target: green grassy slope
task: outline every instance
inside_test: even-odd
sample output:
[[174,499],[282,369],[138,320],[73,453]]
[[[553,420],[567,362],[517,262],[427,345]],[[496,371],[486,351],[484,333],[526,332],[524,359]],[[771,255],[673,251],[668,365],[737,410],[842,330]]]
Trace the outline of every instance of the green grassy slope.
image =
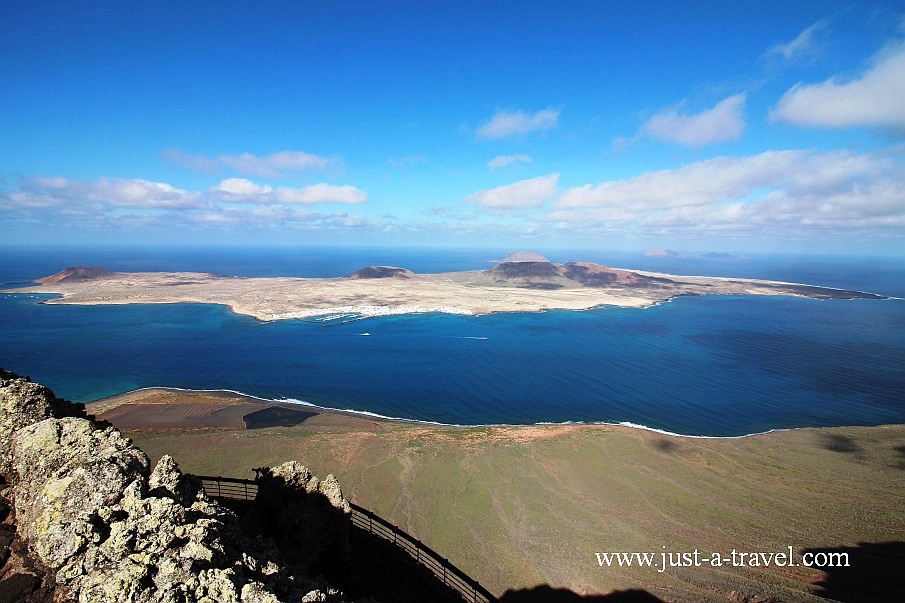
[[691,567],[669,569],[600,567],[594,552],[698,551],[709,558],[714,551],[728,557],[731,551],[783,552],[791,545],[797,555],[807,548],[839,549],[864,543],[905,542],[905,426],[797,430],[731,440],[677,438],[632,429],[597,426],[459,429],[358,421],[347,426],[304,424],[289,428],[234,430],[135,431],[126,433],[154,458],[168,452],[187,472],[251,477],[250,468],[295,459],[308,465],[316,475],[336,474],[347,496],[406,529],[500,595],[506,589],[544,583],[585,593],[640,587],[667,601],[725,601],[731,597],[772,595],[783,601],[812,600],[826,574],[809,568]]

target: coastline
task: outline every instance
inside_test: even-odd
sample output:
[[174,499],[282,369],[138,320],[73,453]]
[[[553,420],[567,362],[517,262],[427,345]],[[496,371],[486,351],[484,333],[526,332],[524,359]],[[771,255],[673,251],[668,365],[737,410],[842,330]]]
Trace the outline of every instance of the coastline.
[[[675,601],[726,601],[735,593],[749,593],[751,599],[816,600],[817,584],[828,579],[822,570],[798,566],[778,573],[770,567],[676,567],[664,572],[642,567],[603,571],[594,554],[603,551],[739,551],[846,551],[852,556],[852,566],[865,564],[884,543],[905,541],[905,527],[900,520],[905,494],[905,425],[792,429],[730,439],[674,437],[625,425],[571,424],[459,428],[385,420],[339,413],[310,413],[293,425],[214,427],[188,421],[181,426],[149,424],[120,429],[154,460],[169,454],[186,473],[251,477],[251,469],[296,459],[318,475],[335,474],[347,497],[381,515],[444,554],[495,592],[517,587],[528,588],[538,582],[538,568],[546,568],[545,581],[566,585],[577,592],[603,593],[642,585]],[[198,417],[186,395],[214,419],[267,406],[259,401],[242,403],[236,394],[221,392],[227,408],[209,394],[156,390],[189,418]],[[126,418],[150,412],[173,418],[165,404],[132,407]]]
[[[760,300],[748,291],[715,292],[710,287],[707,295],[671,291],[646,308],[674,302],[683,322],[669,310],[643,313],[611,306],[586,311],[523,307],[480,320],[460,312],[461,306],[402,307],[397,314],[430,309],[434,316],[379,319],[324,329],[322,324],[338,324],[366,316],[313,316],[321,311],[309,311],[278,324],[261,325],[219,300],[168,302],[196,306],[153,309],[148,298],[131,300],[132,308],[38,310],[34,299],[12,304],[24,319],[32,313],[44,317],[52,335],[56,314],[78,317],[81,323],[104,325],[102,340],[132,346],[131,334],[147,325],[149,339],[137,352],[156,352],[156,335],[175,336],[199,361],[208,377],[196,380],[176,366],[135,373],[103,384],[74,383],[73,399],[84,402],[140,386],[173,385],[194,388],[218,388],[224,385],[290,405],[348,413],[371,419],[453,427],[562,424],[630,426],[679,437],[738,438],[785,428],[901,423],[901,412],[895,412],[896,388],[870,389],[859,400],[871,405],[856,413],[844,412],[851,399],[838,395],[831,406],[815,406],[812,414],[806,403],[820,404],[818,383],[788,397],[782,389],[758,389],[760,370],[769,378],[781,371],[770,387],[800,381],[809,386],[809,372],[782,369],[799,365],[796,355],[802,345],[830,344],[820,350],[835,350],[834,343],[823,336],[825,318],[897,313],[900,307],[861,301],[851,304],[815,304],[800,295],[761,292]],[[346,287],[386,288],[405,293],[415,279],[287,279],[287,283],[309,285],[327,282]],[[888,374],[893,385],[901,373],[881,358],[882,347],[869,347],[879,363],[862,367],[842,384],[858,397],[865,377]],[[575,287],[565,291],[526,290],[516,285],[481,285],[502,298],[512,293],[534,296],[599,293],[599,289]],[[506,370],[507,363],[524,360],[521,350],[538,350],[551,359],[544,367],[544,387],[537,388],[538,370],[521,368],[525,362]],[[809,371],[839,373],[845,350],[822,359],[822,351],[803,359]],[[417,381],[418,393],[409,395],[409,361],[423,369],[421,349],[430,351],[438,361],[420,374],[431,375],[432,381]],[[368,375],[378,368],[381,395],[372,402],[364,380],[342,390],[344,375]],[[268,375],[264,380],[219,379],[224,362]],[[715,365],[726,358],[741,381],[705,374],[684,367]],[[437,384],[460,393],[426,405],[424,396]],[[702,415],[668,413],[670,399],[704,410]],[[273,341],[275,354],[253,359],[242,355],[249,346],[269,346]],[[479,376],[455,391],[460,366]],[[611,351],[641,342],[637,356],[626,359]],[[490,342],[463,342],[445,338],[463,335],[490,335]],[[739,412],[720,415],[711,411],[726,392],[726,404]],[[166,273],[179,282],[166,290],[198,286],[185,282],[188,273]],[[272,367],[301,372],[287,379],[267,373]],[[382,362],[385,350],[398,350],[399,363]],[[362,307],[330,306],[322,312],[345,313]],[[438,311],[453,307],[463,318],[444,316]],[[763,396],[763,403],[745,405],[743,397]],[[562,362],[553,358],[556,349],[570,350]],[[739,339],[737,329],[749,328],[738,317],[755,322]],[[77,286],[89,290],[101,281],[91,280]],[[132,282],[133,294],[144,295],[137,280]],[[790,327],[799,339],[793,340],[780,328]],[[255,288],[271,279],[229,279],[256,282]],[[59,341],[60,349],[70,349],[72,341]],[[873,338],[880,342],[901,341],[885,336]],[[204,336],[192,341],[195,325]],[[624,367],[623,377],[606,371]],[[107,345],[89,353],[109,353]],[[750,282],[714,276],[736,284]],[[865,321],[845,322],[853,329]],[[798,317],[809,318],[800,330]],[[676,299],[697,295],[702,299]]]
[[[605,306],[646,308],[681,296],[722,295],[784,295],[822,299],[885,298],[877,294],[796,283],[742,278],[689,276],[642,271],[628,271],[584,263],[577,275],[563,276],[561,265],[544,264],[554,275],[536,276],[524,267],[508,268],[509,272],[471,271],[424,274],[407,273],[404,277],[357,278],[353,277],[323,278],[272,277],[264,278],[241,278],[194,272],[110,272],[97,269],[72,268],[40,280],[38,285],[2,290],[9,294],[56,294],[61,297],[44,300],[45,304],[112,305],[148,303],[199,303],[225,305],[235,313],[250,316],[262,322],[298,319],[324,320],[332,316],[352,319],[409,314],[440,313],[463,315],[554,310],[581,311]],[[94,270],[90,277],[66,276],[67,271]]]
[[[513,423],[461,424],[389,416],[362,410],[333,408],[302,400],[288,398],[274,399],[261,397],[230,389],[195,389],[160,386],[139,388],[86,403],[86,408],[93,414],[103,415],[122,405],[133,404],[137,396],[147,395],[153,398],[158,395],[172,393],[193,396],[205,396],[212,402],[240,399],[271,407],[300,407],[322,414],[390,424],[459,430],[480,429],[516,429],[578,427],[606,428],[619,428],[634,432],[644,432],[682,439],[699,440],[737,440],[777,433],[804,430],[896,427],[905,426],[897,423],[873,425],[848,425],[782,427],[738,435],[718,435],[684,434],[628,421],[583,421],[541,422],[520,424]],[[143,401],[147,405],[166,405],[167,402],[159,400],[151,402]]]

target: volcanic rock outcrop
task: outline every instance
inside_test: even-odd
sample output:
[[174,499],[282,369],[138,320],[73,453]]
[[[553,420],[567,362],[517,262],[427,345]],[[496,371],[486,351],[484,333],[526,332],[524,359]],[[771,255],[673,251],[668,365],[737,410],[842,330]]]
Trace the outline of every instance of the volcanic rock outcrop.
[[[613,268],[589,262],[570,262],[565,264],[553,263],[540,256],[513,254],[482,274],[498,282],[514,282],[524,287],[546,289],[581,286],[590,287],[648,287],[674,283],[671,279],[644,275],[631,271]],[[517,255],[520,259],[509,259]]]
[[[21,550],[23,559],[0,568],[0,592],[14,584],[16,568],[30,567],[44,578],[33,574],[29,588],[52,593],[52,598],[32,596],[30,600],[138,602],[212,602],[345,601],[340,592],[307,576],[322,566],[325,559],[342,558],[347,540],[349,507],[332,475],[317,481],[304,466],[292,462],[267,471],[271,479],[293,487],[303,502],[295,501],[295,510],[302,508],[309,523],[305,532],[295,531],[291,543],[282,543],[244,526],[233,512],[206,496],[197,479],[181,473],[175,462],[165,455],[152,470],[147,456],[114,428],[93,422],[80,407],[58,399],[47,389],[0,368],[0,469],[7,484],[0,493],[8,502],[17,531],[12,550]],[[279,503],[287,502],[271,492],[282,490],[262,486]],[[259,513],[266,515],[272,512],[263,504]]]
[[359,270],[348,277],[352,279],[373,279],[386,278],[409,279],[414,275],[413,272],[407,269],[393,266],[368,266]]

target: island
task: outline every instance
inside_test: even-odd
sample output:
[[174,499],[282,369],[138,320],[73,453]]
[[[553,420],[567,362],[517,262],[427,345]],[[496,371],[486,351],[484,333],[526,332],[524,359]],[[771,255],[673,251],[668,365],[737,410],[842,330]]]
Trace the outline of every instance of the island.
[[61,295],[45,303],[79,304],[186,303],[224,304],[239,313],[265,321],[292,319],[327,321],[355,320],[373,316],[435,312],[468,315],[498,312],[531,312],[547,310],[585,310],[601,306],[646,307],[683,295],[789,295],[823,299],[883,298],[875,294],[779,281],[703,276],[683,276],[609,267],[589,262],[554,263],[539,255],[521,252],[513,254],[486,270],[420,274],[396,266],[368,266],[348,276],[335,278],[246,278],[194,272],[113,272],[105,269],[76,266],[37,280],[36,285],[4,291],[8,293],[55,293]]

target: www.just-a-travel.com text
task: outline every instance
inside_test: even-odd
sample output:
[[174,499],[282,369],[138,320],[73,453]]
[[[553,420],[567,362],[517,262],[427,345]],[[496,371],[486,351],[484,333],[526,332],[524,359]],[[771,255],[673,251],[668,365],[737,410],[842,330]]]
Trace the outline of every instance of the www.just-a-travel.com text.
[[806,552],[796,557],[792,546],[788,546],[786,551],[774,552],[754,552],[733,550],[728,555],[718,552],[706,553],[696,549],[692,551],[667,551],[665,546],[662,552],[594,552],[599,567],[649,567],[661,573],[670,568],[708,567],[813,567],[817,568],[834,567],[850,567],[849,554],[845,552]]

